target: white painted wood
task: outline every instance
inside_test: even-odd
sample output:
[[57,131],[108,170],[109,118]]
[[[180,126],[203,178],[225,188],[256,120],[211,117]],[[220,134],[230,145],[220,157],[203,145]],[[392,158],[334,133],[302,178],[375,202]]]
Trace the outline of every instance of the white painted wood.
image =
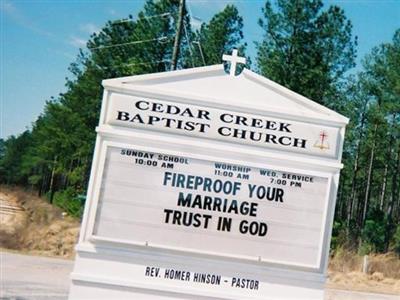
[[[108,99],[109,103],[104,123],[120,127],[137,128],[167,132],[181,135],[212,139],[274,149],[281,151],[287,151],[335,158],[339,157],[339,148],[340,128],[331,126],[312,124],[280,118],[252,114],[238,113],[229,109],[215,109],[192,105],[180,105],[172,102],[113,93]],[[321,134],[325,134],[325,140],[321,142]],[[276,142],[282,140],[282,145]],[[207,119],[203,115],[207,112]],[[204,118],[197,118],[198,114]],[[265,129],[268,125],[272,129]],[[277,131],[282,127],[284,131]]]
[[[197,213],[212,215],[207,229],[194,230],[160,223],[165,217],[164,208],[175,209],[178,192],[193,193],[193,189],[172,188],[162,185],[164,171],[161,166],[164,161],[156,160],[157,168],[134,164],[135,157],[120,154],[121,150],[125,152],[138,151],[145,154],[160,155],[156,149],[119,144],[112,146],[107,144],[107,162],[102,181],[99,213],[95,235],[101,238],[123,240],[127,243],[142,244],[167,248],[236,257],[244,257],[255,260],[285,263],[318,269],[318,253],[321,249],[323,234],[320,230],[328,199],[327,191],[330,181],[327,173],[320,178],[305,171],[298,173],[283,173],[288,175],[299,174],[306,174],[314,181],[312,184],[302,183],[302,194],[298,193],[299,187],[285,187],[285,204],[276,201],[260,200],[254,196],[250,199],[247,184],[257,185],[263,191],[264,181],[268,178],[258,173],[267,170],[251,167],[246,163],[253,180],[234,180],[242,185],[236,196],[221,196],[228,198],[227,203],[231,203],[233,198],[241,202],[245,201],[256,204],[258,217],[201,210],[196,210]],[[189,165],[183,164],[175,164],[174,173],[191,174],[196,170],[195,175],[209,177],[215,180],[221,180],[220,176],[212,175],[215,162],[190,158],[181,152],[179,157],[188,161]],[[238,227],[243,220],[251,222],[268,222],[270,232],[268,239],[255,236],[241,234]],[[216,231],[219,216],[233,218],[232,232],[223,233]],[[270,165],[269,169],[276,173],[276,177],[282,177],[282,172],[278,171],[279,167]],[[218,194],[201,191],[199,195],[213,195],[221,198]],[[299,182],[287,179],[287,184]],[[130,182],[130,178],[137,178],[136,182]],[[178,157],[171,155],[164,155],[168,158]],[[180,207],[186,211],[193,211],[185,207]],[[185,247],[180,246],[184,238]],[[130,195],[136,195],[132,200]]]
[[[300,271],[286,271],[272,267],[261,268],[256,264],[245,264],[234,261],[223,261],[206,258],[187,257],[163,252],[154,253],[144,250],[108,250],[104,244],[96,247],[95,253],[80,249],[74,271],[71,276],[73,282],[70,297],[74,299],[80,299],[82,291],[89,290],[87,295],[95,295],[101,299],[118,299],[123,291],[128,291],[127,297],[138,297],[138,299],[157,299],[158,294],[176,299],[291,299],[322,299],[323,292],[322,288],[323,282],[323,277]],[[206,273],[213,269],[214,274],[221,274],[220,284],[209,284],[190,281],[165,278],[166,271],[172,269],[177,270],[184,270],[191,273],[191,279],[196,274]],[[255,277],[261,282],[258,289],[248,289],[232,286],[232,279],[241,277],[251,280]],[[159,277],[144,276],[145,270],[142,262],[146,262],[151,266],[158,266],[160,270]],[[118,270],[118,277],[112,275]],[[104,289],[104,293],[99,292]]]
[[[330,241],[339,176],[345,127],[348,119],[247,69],[235,77],[225,74],[221,65],[193,69],[104,80],[102,84],[105,88],[86,204],[70,291],[69,299],[313,299],[323,299],[323,286],[325,281]],[[180,193],[211,197],[225,199],[228,204],[236,200],[239,205],[245,201],[254,205],[253,214],[225,212],[205,206],[184,207],[178,201]],[[235,194],[209,188],[197,189],[192,185],[173,184],[169,178],[173,173],[187,179],[227,182],[239,184],[240,188]],[[167,219],[165,210],[210,215],[207,228],[180,225],[177,220]],[[271,201],[250,197],[249,184],[282,190],[282,197]],[[268,225],[268,233],[260,236],[240,232],[240,224],[245,221],[262,223]],[[229,231],[222,232],[216,229],[220,216],[232,218],[232,226]],[[267,143],[248,139],[250,131],[269,136]],[[304,140],[304,147],[288,146],[295,138]],[[247,133],[236,137],[220,134],[234,131]],[[235,171],[217,169],[216,163],[224,164]],[[288,175],[303,176],[302,180],[286,179]],[[162,166],[163,161],[174,160],[171,165]],[[239,173],[250,177],[238,178]],[[271,141],[272,134],[279,142]],[[270,171],[263,176],[260,170]]]
[[240,75],[235,77],[227,76],[224,71],[222,64],[213,66],[159,73],[103,80],[103,86],[108,90],[131,94],[146,95],[159,99],[172,100],[177,103],[196,104],[204,104],[208,107],[232,108],[234,110],[242,108],[246,112],[256,113],[266,111],[280,116],[284,115],[303,120],[316,121],[321,124],[328,123],[339,125],[344,125],[348,123],[347,118],[284,87],[245,68]]
[[[269,159],[289,167],[293,167],[299,165],[305,165],[314,170],[327,170],[334,171],[343,167],[341,163],[336,160],[328,159],[320,159],[319,157],[306,155],[299,153],[296,155],[288,155],[285,153],[271,149],[267,151],[261,148],[248,146],[244,148],[239,145],[233,145],[218,141],[210,141],[198,139],[188,136],[184,139],[180,136],[169,134],[160,135],[158,132],[145,131],[136,129],[128,129],[124,127],[119,127],[104,125],[96,129],[98,134],[111,140],[124,140],[128,141],[134,139],[139,139],[139,142],[145,145],[148,143],[155,143],[161,147],[165,142],[170,147],[175,147],[179,152],[182,145],[186,148],[196,148],[196,153],[209,153],[210,149],[215,149],[215,155],[221,159],[226,159],[231,153],[245,161],[252,161],[258,158]],[[242,149],[246,149],[245,153]]]
[[237,65],[238,63],[245,64],[246,64],[246,58],[244,57],[239,57],[238,54],[238,50],[233,48],[232,55],[226,55],[224,54],[222,58],[224,62],[225,61],[230,62],[230,76],[235,76]]
[[363,260],[362,272],[365,274],[369,273],[368,272],[368,266],[369,264],[368,255],[364,255]]

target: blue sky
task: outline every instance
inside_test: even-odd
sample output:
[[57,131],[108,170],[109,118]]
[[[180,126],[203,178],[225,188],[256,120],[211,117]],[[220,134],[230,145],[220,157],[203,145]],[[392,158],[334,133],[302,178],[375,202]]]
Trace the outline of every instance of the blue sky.
[[[1,53],[0,62],[1,66],[0,83],[0,138],[16,135],[29,128],[43,110],[46,101],[64,91],[65,78],[69,76],[68,67],[74,60],[80,47],[84,47],[91,33],[99,30],[107,20],[124,18],[131,14],[135,16],[145,3],[141,0],[71,0],[67,1],[59,0],[0,0],[1,22]],[[340,1],[326,0],[325,5],[335,4],[343,8],[354,27],[353,33],[358,36],[358,69],[361,60],[373,47],[381,43],[390,41],[396,29],[400,28],[400,0],[344,0]],[[249,46],[248,51],[254,63],[255,52],[253,40],[261,40],[262,32],[256,22],[261,15],[261,8],[264,4],[265,0],[187,0],[191,14],[206,22],[227,4],[235,4],[244,19],[244,34]]]

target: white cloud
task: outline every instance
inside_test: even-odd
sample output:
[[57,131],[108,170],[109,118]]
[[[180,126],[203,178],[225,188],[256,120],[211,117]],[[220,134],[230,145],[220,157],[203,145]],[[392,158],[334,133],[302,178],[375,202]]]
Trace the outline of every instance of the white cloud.
[[203,22],[201,19],[194,17],[192,17],[190,21],[190,23],[193,29],[198,30],[200,29]]
[[230,4],[234,4],[236,5],[242,2],[246,2],[246,0],[217,0],[219,1],[211,0],[188,0],[187,3],[191,6],[195,8],[204,9],[210,9],[214,8],[219,10],[224,8],[226,5]]
[[16,23],[22,27],[31,31],[37,34],[49,37],[53,37],[55,36],[51,33],[38,27],[33,21],[25,16],[11,1],[7,0],[2,0],[4,1],[0,1],[0,10],[6,15],[10,18]]
[[117,12],[113,9],[109,9],[108,12],[110,15],[115,16],[117,15]]
[[80,30],[86,33],[92,34],[94,33],[98,33],[100,30],[101,29],[94,24],[92,23],[86,23],[88,24],[84,24],[80,26]]
[[69,44],[75,47],[80,48],[85,47],[86,45],[86,40],[83,39],[75,36],[71,36],[69,40]]
[[209,1],[205,0],[188,0],[187,2],[190,6],[199,7],[197,6],[203,7],[207,5],[209,5]]
[[9,1],[2,1],[0,6],[1,10],[5,12],[5,13],[12,14],[16,12],[16,9],[14,5]]
[[47,48],[47,50],[49,53],[50,54],[55,54],[63,56],[66,58],[67,58],[72,61],[72,60],[76,59],[76,56],[68,52],[61,50],[53,48]]

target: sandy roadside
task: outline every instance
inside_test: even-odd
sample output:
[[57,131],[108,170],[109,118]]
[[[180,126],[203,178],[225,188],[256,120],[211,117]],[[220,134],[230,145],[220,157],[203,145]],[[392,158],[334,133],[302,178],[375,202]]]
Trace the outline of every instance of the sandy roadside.
[[68,216],[64,216],[62,211],[39,198],[21,191],[13,191],[2,188],[0,192],[0,218],[1,222],[0,233],[0,248],[4,248],[25,253],[37,254],[46,256],[63,257],[70,258],[74,257],[74,249],[79,233],[79,221]]
[[[16,253],[21,253],[38,255],[52,257],[59,257],[72,259],[74,256],[74,249],[79,233],[79,222],[75,219],[69,217],[65,217],[60,209],[51,205],[44,200],[19,190],[7,190],[3,188],[0,192],[0,215],[1,219],[0,240],[0,248]],[[343,272],[337,272],[329,271],[328,275],[327,288],[331,289],[352,290],[364,292],[381,293],[396,295],[400,295],[400,279],[389,278],[378,272],[371,274],[364,274],[360,272],[349,271]]]

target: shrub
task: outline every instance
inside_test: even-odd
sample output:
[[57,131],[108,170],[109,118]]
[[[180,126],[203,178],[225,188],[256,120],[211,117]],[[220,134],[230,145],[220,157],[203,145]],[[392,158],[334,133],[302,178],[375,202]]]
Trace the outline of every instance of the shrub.
[[332,236],[331,243],[331,250],[334,251],[340,247],[344,246],[346,241],[346,231],[345,224],[341,222],[337,221],[336,220],[333,224]]
[[398,225],[396,231],[394,235],[394,249],[396,253],[400,255],[400,225]]
[[54,195],[53,203],[62,209],[70,215],[76,217],[81,217],[81,216],[83,212],[84,203],[79,198],[75,191],[71,188],[67,188],[66,190],[61,191],[57,191]]
[[383,252],[385,243],[385,236],[386,228],[384,220],[377,221],[371,220],[367,220],[362,231],[362,250],[363,254],[368,254],[371,252]]
[[369,211],[364,225],[361,232],[361,249],[358,250],[363,254],[368,254],[372,252],[381,253],[385,251],[385,241],[387,234],[388,222],[387,217],[384,212],[380,210],[379,206],[372,206]]

